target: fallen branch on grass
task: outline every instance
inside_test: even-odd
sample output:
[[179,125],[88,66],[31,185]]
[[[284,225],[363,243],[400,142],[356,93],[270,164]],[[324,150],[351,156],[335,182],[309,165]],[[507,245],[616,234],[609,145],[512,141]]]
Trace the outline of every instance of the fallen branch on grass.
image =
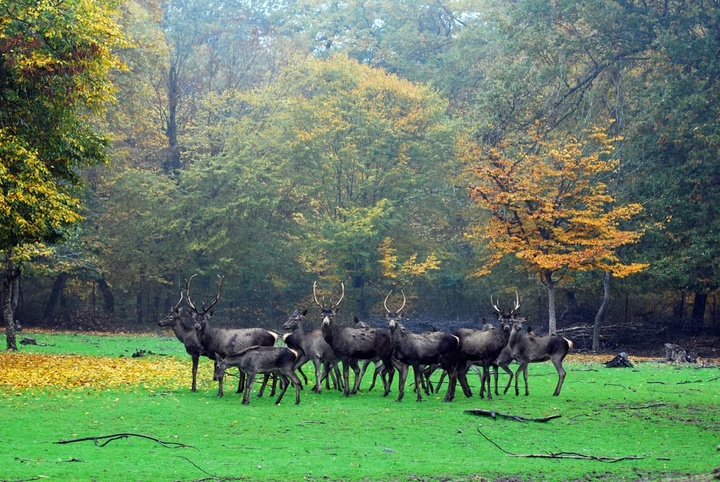
[[[115,440],[131,437],[137,437],[147,439],[158,443],[165,447],[180,448],[193,448],[197,450],[197,447],[176,442],[163,441],[153,437],[141,434],[131,433],[120,433],[108,435],[85,437],[75,439],[61,440],[54,443],[59,444],[65,444],[86,441],[93,441],[98,446],[102,447]],[[106,440],[100,444],[100,440]]]
[[529,418],[508,414],[499,413],[494,411],[479,409],[470,409],[463,412],[473,415],[480,416],[486,416],[494,419],[498,417],[505,418],[517,421],[524,422],[547,422],[553,419],[559,418],[562,416],[559,414],[541,418]]
[[625,460],[641,460],[643,457],[632,456],[620,457],[619,458],[611,457],[587,455],[574,452],[561,452],[545,454],[516,454],[508,451],[503,448],[484,434],[478,428],[478,433],[489,442],[503,452],[510,456],[516,457],[529,458],[565,459],[574,459],[591,460],[603,462],[613,463]]

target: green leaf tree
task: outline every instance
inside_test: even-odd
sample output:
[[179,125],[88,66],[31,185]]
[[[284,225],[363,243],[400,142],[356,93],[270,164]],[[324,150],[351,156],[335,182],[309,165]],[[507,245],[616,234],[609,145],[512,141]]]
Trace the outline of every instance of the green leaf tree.
[[123,35],[115,20],[115,3],[85,0],[69,3],[21,0],[4,4],[0,9],[0,171],[0,249],[5,267],[1,296],[8,349],[18,349],[15,342],[12,286],[19,277],[19,263],[27,259],[25,255],[34,244],[59,242],[81,218],[78,191],[81,181],[77,168],[105,161],[107,138],[92,125],[92,115],[99,112],[107,102],[113,99],[113,88],[108,76],[112,70],[121,67],[113,52],[114,48],[125,45]]

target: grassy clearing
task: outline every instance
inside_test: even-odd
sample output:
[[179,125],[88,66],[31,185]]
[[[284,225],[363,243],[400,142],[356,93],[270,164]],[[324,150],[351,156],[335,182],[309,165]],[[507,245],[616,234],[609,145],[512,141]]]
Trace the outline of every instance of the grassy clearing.
[[[395,403],[396,387],[387,399],[374,390],[344,400],[338,392],[326,391],[319,395],[305,389],[300,406],[292,405],[292,396],[276,407],[271,398],[253,398],[250,406],[243,406],[231,389],[223,399],[216,399],[210,361],[202,361],[198,393],[190,393],[190,360],[180,343],[170,336],[109,336],[36,333],[24,335],[55,346],[27,346],[18,354],[0,354],[0,399],[6,416],[0,427],[0,480],[160,480],[477,480],[516,477],[523,480],[659,480],[667,478],[709,480],[709,472],[720,465],[720,370],[640,361],[635,369],[605,369],[598,359],[570,355],[566,363],[568,374],[561,397],[551,397],[557,378],[550,363],[530,366],[531,396],[501,395],[490,401],[460,396],[452,403],[443,403],[444,390],[420,405],[411,398]],[[72,376],[52,375],[52,383],[43,385],[44,375],[31,374],[35,389],[17,382],[18,373],[10,369],[20,364],[50,371],[96,373],[84,383],[68,384]],[[133,437],[112,441],[102,448],[90,441],[58,445],[59,440],[128,432],[143,434],[165,441],[183,443],[193,448],[167,448],[154,441]],[[612,463],[586,460],[511,457],[484,438],[479,432],[507,451],[518,455],[571,452],[600,457],[638,457]],[[528,417],[563,416],[547,423],[528,423],[466,415],[463,411],[477,407]],[[140,358],[129,357],[139,349],[156,354]],[[50,354],[80,354],[84,357],[49,357]],[[132,377],[151,372],[138,384]],[[113,370],[99,370],[110,363]]]

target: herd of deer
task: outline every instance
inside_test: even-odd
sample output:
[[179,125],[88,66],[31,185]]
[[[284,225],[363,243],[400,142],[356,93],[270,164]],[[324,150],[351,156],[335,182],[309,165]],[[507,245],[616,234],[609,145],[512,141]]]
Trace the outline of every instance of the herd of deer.
[[[355,318],[354,326],[341,325],[332,321],[345,295],[344,284],[339,300],[330,307],[319,301],[315,282],[313,286],[313,297],[321,312],[321,329],[305,330],[304,319],[308,312],[296,310],[282,327],[289,332],[283,336],[284,346],[274,346],[281,335],[261,328],[230,329],[213,327],[208,321],[221,295],[223,277],[219,277],[217,295],[207,308],[203,305],[199,309],[192,301],[189,291],[194,274],[187,282],[178,302],[167,316],[158,323],[163,327],[171,327],[192,359],[192,392],[197,390],[197,370],[200,357],[205,356],[215,361],[214,380],[218,381],[218,397],[223,396],[223,378],[228,367],[237,367],[240,374],[238,393],[243,392],[242,404],[248,404],[255,378],[259,374],[264,375],[260,396],[273,375],[273,387],[279,378],[281,387],[275,403],[280,403],[289,385],[295,387],[295,403],[299,404],[302,385],[298,373],[309,383],[301,367],[308,362],[314,363],[316,378],[313,391],[321,393],[323,382],[328,389],[331,381],[347,396],[357,393],[365,371],[372,362],[375,366],[371,391],[379,375],[384,387],[383,397],[389,394],[395,370],[399,373],[397,402],[402,400],[409,368],[413,368],[417,401],[422,401],[422,390],[428,395],[438,390],[445,377],[449,377],[445,401],[453,401],[458,381],[466,397],[473,397],[466,377],[472,366],[480,366],[481,398],[487,389],[488,400],[492,398],[490,370],[494,371],[496,396],[498,392],[498,368],[502,368],[510,377],[504,391],[508,391],[514,377],[516,395],[519,394],[519,373],[524,374],[525,396],[529,394],[527,379],[528,363],[551,361],[558,372],[558,382],[553,395],[559,395],[566,375],[562,362],[572,345],[570,340],[555,334],[537,335],[524,325],[526,319],[516,314],[521,304],[517,294],[514,308],[505,312],[491,299],[498,326],[485,321],[481,329],[461,328],[452,333],[438,331],[414,333],[400,324],[407,301],[403,291],[402,307],[392,312],[387,305],[391,292],[386,296],[384,303],[388,328],[372,328]],[[194,323],[190,328],[183,320],[183,299],[191,313]],[[430,383],[430,375],[438,368],[444,370],[436,387]],[[520,364],[514,374],[508,365],[513,361]],[[350,368],[354,373],[354,385],[350,386]]]

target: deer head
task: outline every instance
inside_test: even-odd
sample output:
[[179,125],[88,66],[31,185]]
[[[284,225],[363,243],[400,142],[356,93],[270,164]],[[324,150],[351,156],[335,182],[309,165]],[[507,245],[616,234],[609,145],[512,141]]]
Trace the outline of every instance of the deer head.
[[180,295],[180,299],[176,305],[171,309],[169,314],[159,321],[159,326],[171,326],[179,319],[181,319],[182,308],[180,306],[184,298],[184,294],[181,290]]
[[392,292],[392,289],[386,297],[384,301],[384,307],[386,311],[386,318],[388,321],[388,325],[392,328],[396,328],[403,315],[402,311],[406,305],[406,297],[402,289],[401,292],[403,297],[403,301],[402,305],[398,310],[394,312],[389,309],[387,305],[387,302]]
[[193,313],[193,317],[195,321],[196,328],[204,329],[207,320],[213,313],[212,309],[220,299],[223,280],[223,276],[218,275],[218,291],[214,299],[206,309],[203,303],[201,310],[197,308],[195,304],[192,301],[190,295],[190,287],[192,280],[197,274],[193,274],[186,282],[186,300],[189,307]]
[[320,307],[321,311],[322,321],[323,325],[328,325],[332,322],[332,318],[339,310],[339,306],[344,298],[344,283],[341,282],[341,286],[342,292],[339,300],[331,307],[326,307],[319,301],[317,295],[316,290],[317,280],[313,284],[313,294],[315,303]]
[[292,330],[298,327],[306,315],[307,315],[308,311],[306,308],[301,314],[297,308],[289,318],[288,321],[283,324],[282,328],[285,330]]

